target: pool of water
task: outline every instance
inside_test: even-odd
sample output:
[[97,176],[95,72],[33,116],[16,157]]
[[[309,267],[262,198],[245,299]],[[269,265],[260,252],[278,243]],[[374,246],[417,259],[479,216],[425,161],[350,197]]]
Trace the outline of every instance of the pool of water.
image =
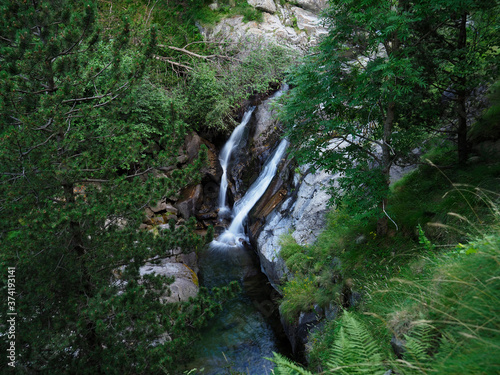
[[274,364],[264,357],[272,357],[274,352],[290,355],[290,348],[281,328],[275,302],[277,292],[269,285],[267,278],[261,273],[257,258],[252,249],[245,247],[211,246],[200,255],[200,283],[208,288],[226,285],[230,282],[236,280],[242,285],[242,293],[226,305],[225,310],[216,316],[202,332],[202,339],[195,344],[196,359],[189,364],[189,369],[198,368],[200,374],[232,374],[237,373],[257,375],[270,374]]

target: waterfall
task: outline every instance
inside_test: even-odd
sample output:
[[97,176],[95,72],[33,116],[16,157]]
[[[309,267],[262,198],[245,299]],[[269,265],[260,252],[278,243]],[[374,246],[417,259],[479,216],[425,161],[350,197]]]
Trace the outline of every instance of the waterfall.
[[250,119],[255,107],[250,107],[245,113],[241,122],[235,129],[231,135],[229,139],[223,147],[220,154],[219,159],[223,172],[221,179],[221,182],[219,194],[219,211],[221,214],[230,210],[226,205],[226,196],[228,185],[227,170],[233,149],[238,146],[244,133],[244,129],[246,125]]
[[[284,155],[288,144],[287,140],[283,139],[277,148],[268,158],[265,163],[262,171],[257,179],[242,198],[235,203],[231,213],[233,218],[229,228],[214,241],[212,245],[217,247],[222,245],[229,246],[239,245],[240,241],[247,241],[243,224],[249,212],[262,196],[269,186],[277,171],[278,164]],[[223,172],[219,194],[219,218],[227,214],[230,210],[226,205],[226,196],[228,184],[227,177],[227,169],[233,149],[238,146],[242,137],[244,128],[248,122],[255,107],[251,107],[245,114],[240,124],[235,129],[221,151],[219,158]],[[273,95],[271,99],[281,96],[288,88],[288,84],[283,84],[282,88]]]
[[[291,355],[291,349],[280,324],[280,319],[272,297],[274,291],[264,274],[260,273],[260,265],[256,254],[242,242],[249,242],[245,232],[244,224],[248,214],[266,192],[278,170],[278,166],[285,154],[288,144],[288,140],[282,140],[263,164],[260,174],[241,199],[236,202],[232,208],[227,206],[228,172],[235,149],[242,146],[246,126],[255,108],[250,108],[245,114],[240,125],[235,130],[221,150],[219,158],[223,172],[219,194],[219,219],[232,219],[229,227],[200,254],[200,279],[205,287],[219,287],[235,280],[242,283],[242,293],[220,314],[211,321],[211,325],[202,331],[202,339],[193,344],[198,357],[187,368],[204,368],[206,375],[217,375],[227,370],[227,363],[231,360],[233,372],[249,374],[271,374],[273,365],[263,358],[272,356],[273,351]],[[262,310],[261,301],[266,302],[266,308]],[[279,90],[272,98],[279,96],[283,92]],[[267,310],[270,304],[274,307]]]
[[219,242],[233,245],[238,243],[240,239],[246,240],[243,224],[249,212],[265,192],[269,186],[277,171],[278,165],[285,153],[288,143],[287,139],[283,139],[275,150],[266,161],[263,169],[256,181],[251,186],[244,196],[240,200],[236,202],[233,208],[233,219],[229,227],[219,238]]

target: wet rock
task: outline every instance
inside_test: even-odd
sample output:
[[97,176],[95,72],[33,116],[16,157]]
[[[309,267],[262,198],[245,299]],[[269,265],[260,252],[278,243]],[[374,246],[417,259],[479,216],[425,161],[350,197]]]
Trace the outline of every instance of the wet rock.
[[291,344],[294,355],[301,357],[304,355],[305,346],[308,341],[309,333],[317,326],[320,321],[319,316],[314,312],[301,312],[299,317],[297,321],[293,323],[289,323],[282,318],[282,324],[284,328],[285,333]]
[[339,306],[331,304],[325,309],[325,315],[326,319],[331,320],[336,319],[338,315],[340,310]]
[[362,295],[360,293],[356,292],[352,292],[349,297],[349,306],[352,307],[356,306],[360,303],[362,299]]
[[252,154],[258,157],[261,163],[268,157],[272,149],[272,145],[277,144],[280,138],[282,131],[278,123],[276,116],[276,112],[273,108],[272,103],[282,94],[279,91],[261,103],[255,111],[255,120],[252,124],[252,128],[250,136],[251,140]]
[[[267,198],[270,205],[259,208],[265,215],[258,216],[258,222],[254,218],[252,213],[253,226],[251,226],[252,233],[261,262],[262,270],[268,277],[272,285],[276,288],[289,273],[280,255],[281,247],[281,237],[286,234],[292,233],[292,237],[301,245],[310,244],[314,242],[325,226],[325,216],[328,209],[327,204],[330,197],[325,188],[338,176],[319,171],[314,174],[310,173],[307,166],[302,166],[295,174],[290,173],[283,187],[289,190],[278,202],[273,201],[273,196]],[[289,171],[293,168],[291,163],[286,169]],[[272,207],[272,211],[268,214],[268,209]],[[285,189],[280,191],[284,193]]]
[[196,217],[198,220],[202,220],[217,219],[218,215],[216,212],[212,211],[210,212],[204,213],[200,213],[196,215]]

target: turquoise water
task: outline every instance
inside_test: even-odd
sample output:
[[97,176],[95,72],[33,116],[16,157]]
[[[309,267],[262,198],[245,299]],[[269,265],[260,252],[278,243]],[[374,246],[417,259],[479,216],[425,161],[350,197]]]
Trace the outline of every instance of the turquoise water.
[[207,249],[200,257],[200,282],[207,287],[222,286],[234,280],[239,281],[243,290],[241,294],[227,305],[224,311],[211,321],[209,325],[202,333],[202,339],[194,345],[197,358],[189,365],[190,369],[196,368],[204,370],[197,373],[210,375],[238,373],[259,375],[270,374],[274,364],[263,357],[272,357],[274,352],[289,353],[289,349],[279,330],[279,321],[277,315],[276,305],[272,301],[273,297],[273,290],[269,285],[265,276],[261,273],[257,258],[251,249],[240,247],[226,247]]

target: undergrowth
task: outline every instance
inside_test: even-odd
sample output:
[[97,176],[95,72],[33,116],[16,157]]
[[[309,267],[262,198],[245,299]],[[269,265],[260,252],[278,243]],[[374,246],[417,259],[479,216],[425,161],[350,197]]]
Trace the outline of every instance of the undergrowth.
[[[492,160],[460,169],[448,166],[446,149],[425,156],[430,160],[393,186],[387,212],[397,225],[386,238],[377,238],[376,222],[358,219],[345,211],[333,211],[328,218],[328,226],[313,245],[299,246],[290,234],[282,239],[282,256],[292,277],[283,287],[284,295],[280,311],[290,321],[295,322],[300,312],[322,309],[326,312],[336,306],[353,313],[351,317],[325,321],[324,327],[311,335],[308,354],[309,368],[312,372],[356,374],[385,372],[390,369],[401,374],[425,373],[454,374],[491,374],[500,372],[500,213],[499,162]],[[376,346],[375,358],[361,360],[358,349],[352,347],[343,325],[349,325],[345,319],[353,319],[367,334],[365,343]],[[288,367],[286,359],[278,356],[274,359],[278,364],[275,374],[311,373],[299,368]],[[401,342],[406,353],[397,358],[390,344],[391,340]],[[347,353],[339,352],[341,345]],[[345,356],[347,362],[338,363]]]

